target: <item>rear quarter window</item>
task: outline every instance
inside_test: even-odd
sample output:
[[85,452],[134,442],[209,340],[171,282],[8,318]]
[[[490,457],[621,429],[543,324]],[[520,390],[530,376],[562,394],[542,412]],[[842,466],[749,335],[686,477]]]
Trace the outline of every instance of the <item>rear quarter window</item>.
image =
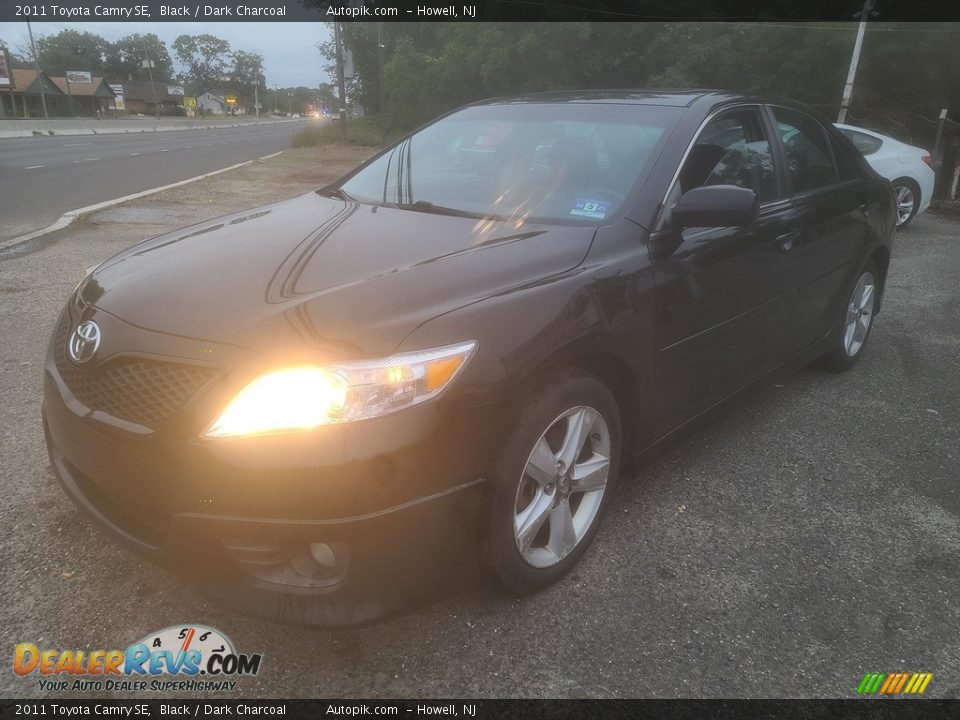
[[861,132],[843,129],[843,133],[850,139],[858,150],[865,156],[875,153],[882,147],[883,142],[879,139]]

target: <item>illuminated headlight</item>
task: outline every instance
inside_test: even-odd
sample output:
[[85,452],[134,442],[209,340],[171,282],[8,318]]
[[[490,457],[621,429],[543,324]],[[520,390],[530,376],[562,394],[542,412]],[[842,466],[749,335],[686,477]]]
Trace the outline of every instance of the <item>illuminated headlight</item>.
[[383,359],[359,361],[327,366],[297,366],[270,371],[253,380],[234,397],[205,434],[214,437],[245,436],[312,429],[325,425],[373,418],[416,405],[436,397],[449,386],[465,366],[477,347],[475,341],[428,350],[397,354]]

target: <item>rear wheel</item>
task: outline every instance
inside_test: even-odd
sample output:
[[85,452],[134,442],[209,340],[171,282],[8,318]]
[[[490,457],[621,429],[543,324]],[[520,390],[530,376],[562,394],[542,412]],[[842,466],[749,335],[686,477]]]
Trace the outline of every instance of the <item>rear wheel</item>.
[[835,333],[834,348],[821,359],[821,364],[827,369],[835,371],[843,371],[853,366],[862,354],[872,328],[877,306],[880,276],[875,263],[871,259],[861,269],[853,283],[841,312],[840,333]]
[[555,374],[527,401],[497,462],[486,548],[487,560],[505,586],[518,593],[533,593],[559,580],[578,562],[596,533],[618,472],[621,443],[621,428],[618,408],[610,391],[594,377],[577,371],[565,371]]
[[915,216],[919,208],[921,199],[921,192],[919,186],[913,181],[907,178],[901,178],[892,182],[893,189],[897,206],[897,218],[896,225],[898,230],[907,226]]

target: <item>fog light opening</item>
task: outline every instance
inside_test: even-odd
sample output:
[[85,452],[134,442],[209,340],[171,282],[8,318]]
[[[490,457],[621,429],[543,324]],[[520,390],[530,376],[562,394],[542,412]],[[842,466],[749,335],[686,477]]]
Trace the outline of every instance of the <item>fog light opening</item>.
[[309,546],[310,553],[313,558],[318,564],[327,568],[332,568],[336,566],[336,556],[332,547],[325,543],[311,543]]

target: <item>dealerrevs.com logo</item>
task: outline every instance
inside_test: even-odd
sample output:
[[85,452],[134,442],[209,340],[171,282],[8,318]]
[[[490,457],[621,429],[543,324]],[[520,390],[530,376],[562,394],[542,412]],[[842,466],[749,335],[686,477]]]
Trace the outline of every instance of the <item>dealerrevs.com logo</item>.
[[169,627],[149,635],[124,649],[83,651],[79,650],[42,649],[33,643],[19,643],[14,649],[13,671],[20,676],[35,675],[40,689],[46,691],[159,691],[164,692],[187,691],[234,691],[238,684],[236,677],[256,675],[260,669],[262,654],[239,654],[228,637],[216,629],[200,625],[182,625]]

